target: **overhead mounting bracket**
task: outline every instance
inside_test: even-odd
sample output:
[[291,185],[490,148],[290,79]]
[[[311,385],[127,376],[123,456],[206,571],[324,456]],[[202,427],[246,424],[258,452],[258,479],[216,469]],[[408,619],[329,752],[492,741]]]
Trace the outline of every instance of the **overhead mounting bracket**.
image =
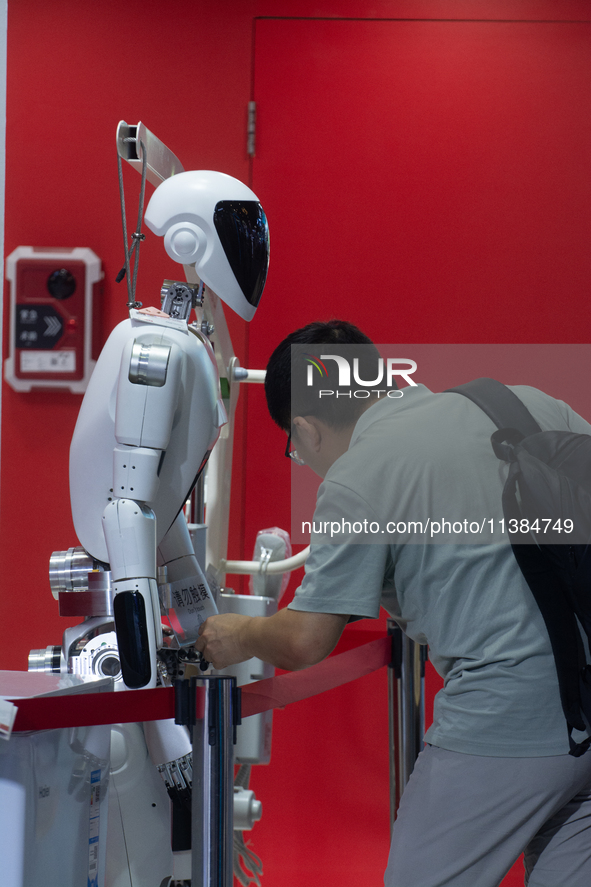
[[136,125],[131,125],[121,120],[116,131],[118,155],[141,173],[142,161],[140,142],[145,146],[147,157],[147,180],[156,187],[164,180],[176,174],[184,171],[184,167],[174,153],[140,122]]

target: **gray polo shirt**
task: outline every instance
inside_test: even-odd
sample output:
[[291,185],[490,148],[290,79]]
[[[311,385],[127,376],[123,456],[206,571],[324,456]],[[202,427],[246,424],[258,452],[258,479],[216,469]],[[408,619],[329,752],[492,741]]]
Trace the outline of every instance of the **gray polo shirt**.
[[[445,684],[435,699],[434,722],[424,738],[431,744],[463,753],[500,756],[538,756],[568,753],[567,729],[560,702],[554,662],[543,619],[518,567],[502,527],[501,494],[507,470],[494,454],[489,439],[496,427],[480,409],[463,396],[447,393],[433,393],[421,385],[405,389],[402,398],[380,400],[363,414],[356,425],[348,451],[333,464],[319,489],[314,525],[337,519],[373,525],[373,531],[334,538],[337,544],[325,544],[326,536],[314,534],[304,579],[290,606],[295,609],[376,618],[381,604],[413,640],[429,644],[429,657]],[[542,428],[591,433],[591,426],[564,404],[531,387],[514,387]],[[410,520],[460,522],[478,532],[420,535],[415,532],[379,539],[389,520],[405,531]]]

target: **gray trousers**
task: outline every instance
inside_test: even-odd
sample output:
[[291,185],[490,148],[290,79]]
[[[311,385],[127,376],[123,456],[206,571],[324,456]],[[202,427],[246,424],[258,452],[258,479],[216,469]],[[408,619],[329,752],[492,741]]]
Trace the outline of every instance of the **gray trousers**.
[[497,887],[520,854],[525,852],[526,884],[530,887],[591,887],[591,750],[578,759],[568,755],[529,758],[508,758],[468,755],[428,746],[419,756],[403,795],[393,831],[392,845],[384,882],[386,887]]

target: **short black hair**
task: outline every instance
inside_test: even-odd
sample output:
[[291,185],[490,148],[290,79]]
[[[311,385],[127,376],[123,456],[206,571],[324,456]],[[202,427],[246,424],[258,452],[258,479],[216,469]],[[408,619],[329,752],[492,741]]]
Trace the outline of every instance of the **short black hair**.
[[338,351],[338,346],[365,345],[370,346],[366,355],[374,360],[379,358],[379,352],[369,337],[355,326],[347,321],[333,319],[326,322],[313,322],[291,333],[276,347],[268,362],[265,381],[265,391],[269,412],[274,422],[285,431],[289,432],[294,415],[317,415],[329,425],[336,427],[346,427],[355,422],[368,405],[367,400],[345,398],[334,400],[330,403],[325,399],[320,407],[317,397],[314,401],[305,397],[305,392],[298,396],[298,402],[292,403],[291,369],[292,365],[292,346],[302,346],[302,352],[307,354],[305,346],[331,346],[332,351]]

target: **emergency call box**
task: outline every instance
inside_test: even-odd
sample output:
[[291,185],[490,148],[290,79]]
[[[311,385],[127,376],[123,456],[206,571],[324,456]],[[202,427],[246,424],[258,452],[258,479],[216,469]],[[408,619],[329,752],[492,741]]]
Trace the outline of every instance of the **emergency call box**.
[[10,316],[9,355],[5,363],[5,379],[16,391],[27,392],[36,389],[67,389],[77,394],[85,391],[98,355],[98,327],[95,316],[103,274],[99,258],[90,248],[42,248],[23,246],[13,251],[6,261],[6,276],[10,289]]

